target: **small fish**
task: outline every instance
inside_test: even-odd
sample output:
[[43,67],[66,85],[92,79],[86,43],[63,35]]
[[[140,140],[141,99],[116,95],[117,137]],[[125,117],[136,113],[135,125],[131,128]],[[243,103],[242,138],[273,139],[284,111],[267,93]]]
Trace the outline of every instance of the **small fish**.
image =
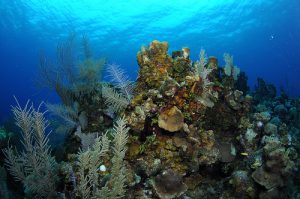
[[261,163],[259,162],[254,162],[256,163],[252,164],[252,167],[257,167],[261,166]]
[[246,152],[241,152],[243,153],[239,153],[244,156],[248,156],[249,154]]

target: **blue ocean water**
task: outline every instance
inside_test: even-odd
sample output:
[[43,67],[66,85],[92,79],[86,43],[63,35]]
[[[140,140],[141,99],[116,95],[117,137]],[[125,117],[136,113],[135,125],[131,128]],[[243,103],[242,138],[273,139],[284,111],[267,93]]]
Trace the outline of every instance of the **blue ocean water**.
[[38,74],[37,67],[41,50],[50,57],[54,58],[57,43],[66,39],[70,32],[74,32],[78,35],[87,35],[90,39],[94,54],[98,57],[106,57],[109,62],[115,62],[121,65],[134,80],[137,76],[138,66],[136,60],[136,55],[142,45],[147,45],[154,39],[168,41],[170,51],[186,46],[191,49],[191,58],[197,61],[200,49],[204,48],[209,55],[217,56],[221,65],[223,65],[222,58],[224,51],[234,55],[234,63],[249,75],[249,83],[253,88],[257,77],[262,77],[267,81],[285,89],[291,96],[299,96],[300,90],[300,58],[300,0],[246,0],[242,1],[234,0],[192,0],[188,1],[178,0],[161,1],[157,0],[147,1],[140,1],[130,0],[126,1],[78,0],[74,1],[70,0],[0,0],[0,89],[1,93],[0,104],[0,120],[4,120],[9,115],[10,105],[14,104],[13,95],[17,96],[21,102],[29,98],[35,102],[45,101],[54,102],[58,100],[55,94],[47,90],[42,90],[35,85]]

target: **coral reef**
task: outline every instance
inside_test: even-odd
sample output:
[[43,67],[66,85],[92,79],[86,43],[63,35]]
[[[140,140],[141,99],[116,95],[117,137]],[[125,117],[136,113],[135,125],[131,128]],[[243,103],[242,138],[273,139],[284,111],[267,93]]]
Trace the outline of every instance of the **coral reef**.
[[[155,40],[147,46],[142,47],[136,56],[139,67],[138,77],[135,83],[129,80],[120,66],[113,64],[107,65],[111,83],[104,83],[95,78],[96,69],[90,73],[83,68],[79,76],[85,77],[82,86],[93,85],[93,91],[89,94],[82,92],[78,95],[74,95],[74,89],[67,86],[62,89],[73,96],[71,103],[66,103],[59,115],[75,124],[71,134],[71,138],[65,142],[73,150],[65,150],[65,162],[59,163],[56,193],[64,198],[147,198],[151,199],[200,198],[213,199],[217,198],[266,199],[276,198],[285,199],[299,197],[299,173],[300,131],[300,99],[292,99],[284,94],[277,96],[275,87],[259,78],[255,90],[250,93],[246,74],[233,64],[233,56],[224,53],[225,67],[220,67],[217,57],[208,57],[204,49],[200,49],[199,60],[194,62],[190,58],[190,49],[186,47],[168,54],[168,43]],[[95,68],[88,45],[84,43],[85,60],[82,65]],[[12,148],[5,150],[10,171],[15,164]],[[116,117],[120,116],[112,130],[109,123]],[[69,52],[70,44],[64,46],[63,52]],[[94,84],[87,84],[86,79],[94,79]],[[65,59],[60,60],[66,67]]]
[[[293,140],[289,134],[287,124],[283,125],[282,121],[290,121],[287,117],[289,111],[296,122],[298,117],[296,113],[297,108],[290,105],[289,110],[282,102],[273,104],[270,110],[268,101],[274,100],[274,91],[273,86],[264,84],[262,79],[254,94],[248,95],[249,89],[246,75],[233,65],[233,58],[228,54],[224,55],[226,66],[223,68],[218,65],[218,60],[214,57],[207,58],[205,51],[201,49],[199,61],[193,63],[189,57],[189,51],[186,47],[179,51],[174,51],[170,57],[167,52],[169,45],[165,42],[154,41],[147,47],[143,47],[136,57],[140,68],[134,94],[130,103],[124,112],[131,130],[127,160],[132,171],[142,179],[139,185],[129,186],[129,195],[134,195],[132,189],[137,194],[133,197],[162,198],[180,198],[179,196],[189,198],[270,198],[282,190],[289,190],[288,185],[293,184],[292,175],[299,166],[294,156],[297,150],[292,146]],[[276,197],[287,198],[279,193]],[[255,96],[254,102],[251,95]],[[264,103],[260,106],[258,102]]]

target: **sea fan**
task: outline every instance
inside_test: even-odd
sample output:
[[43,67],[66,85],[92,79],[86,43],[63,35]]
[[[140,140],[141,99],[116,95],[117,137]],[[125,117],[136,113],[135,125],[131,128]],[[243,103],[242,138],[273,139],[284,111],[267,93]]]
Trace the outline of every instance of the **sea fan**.
[[206,66],[207,62],[207,56],[204,49],[201,49],[200,51],[199,62],[198,60],[195,64],[195,76],[197,80],[200,80],[201,78],[202,84],[202,89],[203,91],[201,95],[197,97],[198,101],[207,107],[212,107],[214,106],[214,102],[210,99],[214,98],[212,91],[212,87],[214,84],[215,83],[211,82],[208,76],[214,70],[211,68],[209,68]]
[[197,76],[198,74],[198,77],[201,73],[201,71],[203,71],[207,62],[207,57],[206,53],[204,49],[201,49],[200,52],[199,58],[200,58],[198,62],[195,63],[195,72]]
[[207,92],[208,92],[209,88],[214,84],[208,79],[208,75],[212,72],[212,69],[210,68],[205,67],[205,66],[207,63],[207,56],[204,49],[202,49],[201,48],[199,57],[200,59],[195,64],[195,75],[197,78],[198,79],[202,79],[203,84],[202,86],[204,91]]
[[77,124],[77,119],[79,114],[77,105],[71,106],[67,106],[59,104],[51,104],[47,103],[46,106],[49,111],[54,115],[58,117],[63,120],[64,124],[71,128],[75,127]]
[[120,66],[121,65],[113,64],[108,64],[107,67],[108,67],[107,70],[109,74],[108,77],[112,78],[111,79],[111,81],[116,88],[120,89],[120,92],[126,97],[128,101],[130,101],[132,97],[133,86],[133,82],[129,80],[128,76],[126,75],[124,71]]
[[110,87],[107,85],[103,85],[102,90],[102,94],[105,99],[105,104],[108,105],[109,109],[113,110],[113,112],[117,113],[124,109],[128,105],[130,101],[124,96],[111,87]]
[[200,76],[203,82],[203,85],[202,86],[204,91],[207,92],[209,89],[213,84],[208,78],[208,75],[211,73],[212,69],[206,68],[204,67],[202,71],[200,71]]
[[107,65],[108,76],[111,80],[113,87],[105,84],[102,87],[102,94],[105,99],[105,102],[108,107],[116,113],[118,113],[125,108],[130,103],[132,96],[133,86],[133,82],[129,80],[128,76],[126,75],[125,74],[124,70],[119,67],[121,66],[114,64],[111,64]]
[[240,69],[236,66],[234,66],[233,61],[233,56],[232,56],[228,53],[224,53],[224,55],[223,55],[225,63],[224,72],[227,76],[232,76],[234,80],[237,80],[238,78],[239,73],[240,75]]
[[75,127],[80,126],[83,130],[87,127],[88,123],[88,119],[85,112],[84,111],[80,112],[79,109],[80,109],[79,104],[79,103],[75,101],[72,106],[68,106],[59,104],[46,104],[47,109],[54,115],[56,116],[64,122],[64,126],[66,131]]

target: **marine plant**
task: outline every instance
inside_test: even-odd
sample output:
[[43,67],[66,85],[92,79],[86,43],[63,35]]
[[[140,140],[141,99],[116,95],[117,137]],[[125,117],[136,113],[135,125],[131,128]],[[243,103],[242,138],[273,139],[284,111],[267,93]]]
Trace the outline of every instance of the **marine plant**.
[[195,74],[199,76],[201,76],[201,73],[205,70],[205,66],[207,63],[207,56],[205,50],[202,48],[200,51],[199,57],[199,61],[195,63]]
[[234,80],[237,80],[238,78],[239,73],[240,75],[240,69],[236,66],[234,66],[233,60],[233,56],[232,56],[228,53],[224,53],[223,57],[224,57],[225,64],[224,71],[225,74],[230,77],[230,76],[233,77]]
[[7,173],[4,167],[2,166],[0,166],[0,190],[1,190],[0,194],[0,198],[3,199],[8,199],[13,198],[13,196],[12,192],[8,189],[7,182]]
[[71,106],[67,106],[62,104],[53,104],[47,103],[46,106],[49,111],[54,115],[61,119],[62,120],[64,124],[63,128],[67,129],[71,129],[74,127],[80,126],[83,130],[86,128],[87,124],[86,112],[84,111],[79,112],[80,108],[78,102],[73,102],[75,103]]
[[126,127],[126,120],[123,118],[119,118],[114,126],[112,135],[113,137],[113,144],[112,148],[113,156],[110,163],[112,166],[110,172],[103,176],[106,171],[106,167],[103,161],[108,155],[110,147],[110,141],[108,137],[107,133],[101,136],[96,138],[95,142],[91,148],[86,151],[81,150],[78,154],[78,169],[77,173],[80,180],[75,190],[80,197],[84,199],[89,198],[112,199],[121,198],[124,196],[125,192],[126,170],[123,159],[124,159],[126,150],[126,145],[128,138],[128,134],[129,128]]
[[[58,171],[58,167],[65,167],[66,163],[57,163],[52,155],[48,137],[51,130],[48,134],[45,129],[49,126],[49,122],[45,118],[45,112],[41,112],[41,105],[36,109],[31,105],[29,99],[23,108],[16,99],[18,105],[13,107],[13,113],[15,117],[16,124],[21,130],[23,151],[19,152],[11,146],[3,150],[5,157],[5,164],[9,171],[16,181],[21,181],[24,187],[26,196],[30,198],[54,198],[57,194],[57,185],[59,180]],[[110,146],[110,140],[107,133],[96,138],[92,147],[80,150],[77,156],[78,163],[74,169],[78,178],[75,189],[75,193],[81,198],[99,198],[112,199],[124,197],[125,192],[126,170],[124,160],[129,129],[126,125],[126,121],[123,117],[117,120],[111,133],[113,146]],[[106,169],[105,164],[111,165],[110,170],[105,173]],[[111,162],[107,162],[110,158],[112,152]]]
[[49,134],[45,131],[49,124],[44,116],[45,112],[40,112],[41,105],[36,109],[31,105],[29,99],[23,108],[16,99],[17,105],[12,108],[13,113],[15,118],[16,124],[20,129],[22,139],[23,151],[18,153],[16,149],[11,146],[3,150],[5,157],[5,163],[10,173],[16,181],[21,181],[25,189],[26,195],[37,198],[46,198],[54,195],[55,191],[55,184],[57,180],[56,169],[57,164],[53,156],[52,157],[48,138]]
[[6,146],[7,141],[12,138],[14,137],[12,136],[16,135],[12,132],[9,132],[4,126],[0,126],[0,148],[4,148],[2,147]]
[[[51,63],[45,56],[41,56],[40,63],[41,78],[40,82],[50,88],[56,91],[61,100],[62,104],[60,105],[48,105],[49,110],[65,122],[67,121],[69,129],[79,126],[83,129],[87,129],[87,131],[96,131],[101,125],[100,117],[96,118],[96,122],[94,115],[103,115],[104,109],[105,109],[102,97],[102,84],[101,80],[103,68],[105,63],[105,59],[94,59],[87,36],[83,36],[82,41],[82,56],[77,56],[82,58],[78,60],[74,58],[77,57],[75,34],[70,34],[68,39],[57,46],[57,56],[55,64]],[[99,125],[91,125],[97,123]]]
[[111,109],[114,113],[118,113],[125,109],[126,107],[130,102],[132,97],[133,87],[133,82],[129,80],[124,71],[119,65],[113,64],[108,64],[107,67],[108,76],[113,86],[109,86],[108,84],[104,84],[102,88],[102,94],[105,99],[105,103],[108,107],[108,109]]
[[214,84],[209,78],[210,73],[215,69],[213,68],[209,68],[207,65],[207,56],[204,49],[201,49],[200,52],[199,61],[195,62],[195,74],[196,80],[201,82],[201,86],[203,91],[200,96],[197,97],[198,100],[204,105],[208,107],[212,107],[214,106],[214,102],[210,99],[214,97],[213,96],[212,87]]

